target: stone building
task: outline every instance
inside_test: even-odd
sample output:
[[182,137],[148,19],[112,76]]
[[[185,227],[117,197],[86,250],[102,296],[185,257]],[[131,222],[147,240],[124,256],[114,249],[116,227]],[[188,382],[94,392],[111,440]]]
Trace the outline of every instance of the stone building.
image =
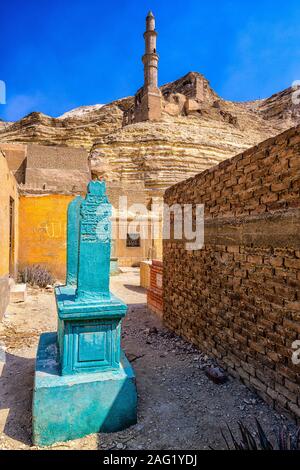
[[83,149],[58,146],[45,146],[33,144],[9,144],[0,142],[0,149],[6,159],[8,165],[16,180],[22,189],[28,191],[32,190],[39,191],[47,190],[48,191],[80,192],[85,190],[86,185],[90,178],[90,173],[88,157],[88,153]]
[[[9,250],[9,265],[5,257],[3,271],[0,270],[2,299],[7,299],[9,276],[16,278],[17,269],[22,270],[26,265],[41,264],[48,268],[56,278],[63,280],[65,276],[66,216],[69,202],[77,195],[84,195],[87,183],[92,177],[89,165],[89,155],[85,149],[56,146],[44,146],[33,144],[14,144],[0,143],[1,161],[6,170],[0,173],[0,182],[3,193],[3,204],[1,199],[0,230],[6,233],[2,238],[3,250]],[[131,212],[131,206],[136,203],[147,207],[148,197],[142,185],[137,182],[130,184],[108,181],[108,196],[115,209],[114,220],[117,232],[131,230],[122,238],[117,237],[113,242],[112,257],[117,258],[119,266],[137,266],[145,259],[155,256],[161,257],[161,243],[157,244],[140,236],[133,222],[135,214]],[[139,226],[150,230],[151,220],[147,215],[140,215]],[[126,210],[119,210],[119,199],[126,196]],[[12,227],[14,227],[14,238],[10,240]],[[14,220],[9,220],[9,210]],[[16,226],[18,218],[19,222],[17,230]]]
[[144,86],[136,93],[135,97],[134,106],[130,108],[126,116],[125,121],[127,124],[145,121],[157,121],[161,119],[162,113],[162,98],[160,89],[158,86],[158,65],[159,57],[157,53],[157,47],[156,43],[158,34],[155,28],[155,19],[153,14],[150,10],[146,18],[146,30],[144,34],[145,46],[145,53],[142,58],[142,61],[144,65]]
[[86,185],[90,178],[91,173],[89,168],[88,153],[83,149],[77,148],[50,146],[42,146],[33,144],[29,144],[27,147],[26,170],[25,175],[25,187],[39,190],[55,190],[56,192],[65,191],[69,191],[77,193],[85,191]]
[[[43,146],[32,144],[25,145],[0,143],[0,150],[3,163],[7,169],[0,173],[0,183],[5,201],[1,201],[2,217],[0,221],[0,229],[6,234],[2,240],[5,245],[2,250],[9,250],[9,257],[14,259],[10,263],[10,268],[6,270],[6,276],[16,279],[17,270],[33,264],[43,264],[55,275],[63,279],[65,273],[61,266],[65,262],[66,224],[66,212],[68,204],[76,194],[83,193],[90,178],[88,154],[85,150],[54,146]],[[14,226],[13,240],[10,226]],[[12,189],[7,188],[8,183]]]
[[146,17],[146,30],[144,34],[145,46],[145,53],[142,58],[144,66],[144,86],[138,90],[134,98],[134,103],[124,114],[123,124],[126,125],[145,121],[156,122],[162,120],[164,113],[177,116],[183,113],[188,116],[190,114],[201,111],[204,103],[211,104],[218,100],[218,96],[212,92],[208,81],[200,73],[191,72],[181,79],[166,85],[160,88],[158,85],[158,67],[159,57],[157,53],[157,32],[155,28],[155,18],[151,10]]

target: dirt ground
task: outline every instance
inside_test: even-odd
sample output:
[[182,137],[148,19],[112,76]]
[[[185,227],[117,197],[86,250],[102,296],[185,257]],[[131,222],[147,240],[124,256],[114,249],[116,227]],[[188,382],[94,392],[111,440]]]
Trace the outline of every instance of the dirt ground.
[[[129,429],[115,434],[95,434],[76,440],[51,446],[51,449],[91,449],[108,450],[112,449],[181,450],[224,449],[225,445],[220,430],[226,430],[226,422],[237,432],[238,420],[254,428],[254,418],[258,417],[265,430],[272,434],[282,422],[292,429],[295,427],[286,418],[277,414],[237,380],[231,378],[225,385],[216,385],[205,376],[204,369],[211,362],[209,358],[187,343],[166,330],[162,325],[159,319],[148,311],[145,304],[146,296],[144,289],[139,287],[139,269],[129,269],[111,279],[111,290],[129,305],[129,312],[123,323],[122,345],[136,372],[139,399],[138,404],[138,423]],[[35,357],[39,336],[43,332],[56,331],[56,312],[53,292],[31,288],[25,304],[11,304],[0,327],[0,449],[38,449],[31,444],[31,406]]]

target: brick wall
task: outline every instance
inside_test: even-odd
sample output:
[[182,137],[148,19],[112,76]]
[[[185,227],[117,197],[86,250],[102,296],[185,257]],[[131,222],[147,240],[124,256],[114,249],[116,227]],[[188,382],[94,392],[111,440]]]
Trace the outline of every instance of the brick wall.
[[162,318],[163,310],[163,263],[157,260],[153,260],[150,269],[150,286],[147,292],[147,302],[148,308]]
[[233,375],[239,377],[258,392],[260,396],[280,411],[289,412],[300,420],[300,367],[292,363],[293,342],[300,339],[300,126],[265,142],[190,179],[169,188],[165,195],[165,201],[168,205],[191,203],[205,204],[205,247],[200,251],[186,252],[184,240],[164,240],[164,321],[165,325],[212,355]]

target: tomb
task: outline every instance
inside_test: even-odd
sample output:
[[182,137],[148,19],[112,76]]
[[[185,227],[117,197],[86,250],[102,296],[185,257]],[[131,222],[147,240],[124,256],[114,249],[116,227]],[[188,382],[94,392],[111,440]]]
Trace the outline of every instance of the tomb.
[[127,311],[127,306],[109,291],[111,239],[111,205],[107,199],[105,181],[91,181],[88,186],[88,190],[85,200],[80,197],[71,202],[68,209],[67,250],[67,276],[66,285],[57,287],[55,292],[58,316],[58,332],[41,335],[37,356],[36,365],[33,404],[33,441],[35,445],[44,446],[63,441],[79,438],[91,433],[102,432],[117,432],[136,423],[137,397],[134,372],[120,346],[121,322]]

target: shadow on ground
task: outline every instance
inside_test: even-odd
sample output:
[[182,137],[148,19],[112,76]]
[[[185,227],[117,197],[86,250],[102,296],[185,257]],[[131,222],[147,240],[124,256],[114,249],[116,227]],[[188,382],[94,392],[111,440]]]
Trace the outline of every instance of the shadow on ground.
[[238,421],[246,424],[254,431],[256,416],[271,437],[282,418],[237,380],[231,378],[226,384],[217,385],[210,381],[205,374],[205,368],[213,363],[208,357],[190,344],[165,329],[159,319],[148,311],[146,306],[142,305],[130,305],[129,311],[123,323],[122,346],[136,373],[138,396],[138,423],[124,431],[113,434],[99,433],[98,438],[98,450],[122,449],[137,450],[143,449],[148,450],[192,450],[225,449],[226,445],[221,433],[221,429],[227,434],[226,425],[230,426],[236,436],[238,435]]
[[124,288],[125,288],[133,292],[134,292],[138,293],[143,294],[145,293],[145,289],[143,287],[137,286],[126,284],[124,284]]
[[22,357],[8,353],[5,354],[5,362],[0,379],[0,425],[6,435],[26,445],[31,445],[31,410],[34,375],[35,360]]

